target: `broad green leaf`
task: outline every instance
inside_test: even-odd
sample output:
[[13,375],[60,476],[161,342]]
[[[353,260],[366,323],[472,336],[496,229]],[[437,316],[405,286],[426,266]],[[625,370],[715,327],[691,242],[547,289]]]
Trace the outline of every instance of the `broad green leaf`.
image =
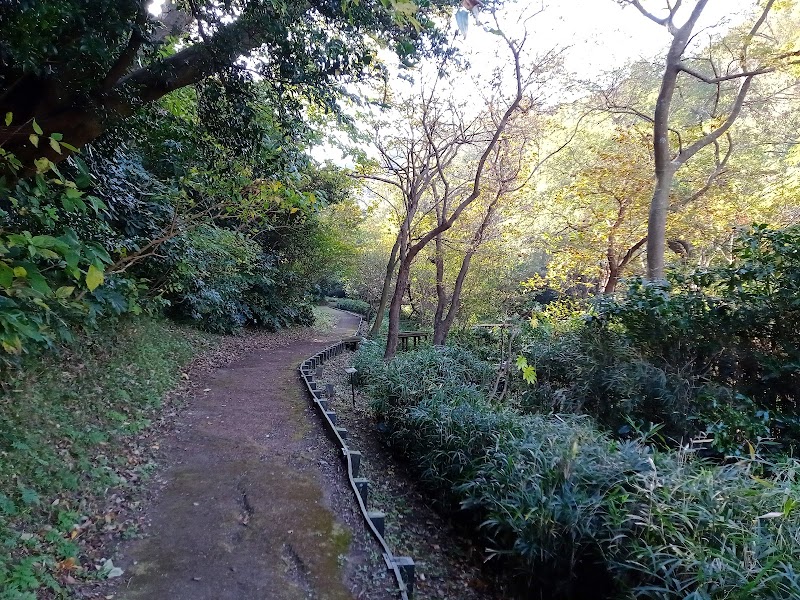
[[37,173],[41,174],[47,172],[50,168],[50,162],[47,158],[43,157],[35,160],[34,162],[35,168],[36,166]]
[[13,283],[14,274],[14,270],[5,263],[0,263],[0,287],[5,288],[10,288]]
[[64,299],[68,297],[72,294],[75,289],[75,286],[62,286],[57,289],[55,293],[56,297],[60,299]]
[[5,125],[8,126],[11,124],[13,117],[13,113],[8,111],[5,115]]
[[44,296],[52,296],[53,291],[48,284],[46,279],[39,273],[31,269],[28,269],[28,277],[30,288]]
[[59,154],[63,153],[62,152],[60,145],[58,141],[51,137],[49,142],[52,149]]
[[525,381],[530,384],[534,384],[537,380],[537,376],[535,368],[532,366],[525,366],[522,370],[522,376]]
[[34,147],[38,148],[39,140],[39,136],[35,134],[30,134],[29,136],[29,140],[33,145]]
[[63,138],[63,134],[59,133],[52,133],[51,135],[50,133],[50,138],[55,140],[57,141],[61,141]]
[[13,272],[14,276],[17,277],[22,278],[27,276],[27,271],[24,267],[20,266],[16,266],[18,267],[14,267]]
[[30,244],[35,246],[39,248],[51,248],[56,247],[62,244],[59,240],[54,237],[47,235],[38,235],[32,237],[29,242]]
[[20,338],[18,336],[14,336],[14,337],[10,339],[6,339],[2,341],[2,346],[4,350],[8,353],[13,354],[20,354],[22,350],[22,346]]
[[39,135],[40,135],[44,134],[42,129],[38,124],[35,119],[34,119],[32,123],[33,128],[35,133]]
[[104,282],[104,273],[99,269],[93,265],[90,265],[87,272],[86,277],[86,284],[89,290],[93,291]]

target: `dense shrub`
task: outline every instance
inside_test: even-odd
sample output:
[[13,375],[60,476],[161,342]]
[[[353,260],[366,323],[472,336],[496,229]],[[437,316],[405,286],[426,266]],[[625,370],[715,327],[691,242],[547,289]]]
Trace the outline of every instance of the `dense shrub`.
[[[62,166],[63,173],[51,167],[28,180],[17,181],[11,189],[0,178],[0,371],[18,364],[24,354],[70,341],[76,330],[95,328],[101,319],[142,311],[139,282],[121,269],[113,269],[112,249],[116,247],[118,237],[111,223],[107,205],[90,191],[91,180],[87,166],[79,158],[74,158]],[[58,175],[58,184],[52,177]]]
[[360,300],[347,298],[341,298],[336,300],[336,307],[340,309],[362,315],[369,319],[373,314],[373,310],[369,303]]
[[687,275],[672,272],[669,283],[651,283],[633,279],[622,298],[602,298],[581,322],[573,319],[568,326],[551,326],[546,320],[538,322],[528,339],[524,355],[537,371],[539,384],[525,399],[530,408],[590,413],[615,432],[626,428],[626,420],[664,424],[664,434],[677,440],[705,432],[711,433],[717,450],[738,455],[765,441],[787,450],[799,441],[798,408],[800,381],[800,348],[795,337],[800,328],[800,227],[777,230],[757,227],[738,238],[732,265],[697,271]]
[[507,557],[517,568],[529,595],[547,590],[549,596],[567,598],[628,597],[662,599],[706,598],[779,599],[800,595],[800,526],[798,464],[792,460],[770,465],[750,458],[720,468],[684,452],[657,452],[640,441],[618,441],[599,431],[589,417],[572,415],[523,415],[508,406],[488,402],[485,392],[492,369],[464,352],[427,349],[403,354],[386,365],[374,344],[365,344],[354,362],[374,400],[379,418],[385,420],[393,447],[420,471],[423,481],[443,498],[459,504],[482,522],[481,531],[492,552]]
[[205,225],[183,235],[181,256],[166,286],[167,296],[171,305],[170,312],[175,316],[193,321],[211,332],[234,332],[248,325],[262,326],[274,330],[293,323],[310,324],[314,321],[310,306],[301,299],[295,302],[288,302],[286,291],[293,288],[288,281],[278,282],[275,277],[291,277],[278,271],[256,242],[237,232]]

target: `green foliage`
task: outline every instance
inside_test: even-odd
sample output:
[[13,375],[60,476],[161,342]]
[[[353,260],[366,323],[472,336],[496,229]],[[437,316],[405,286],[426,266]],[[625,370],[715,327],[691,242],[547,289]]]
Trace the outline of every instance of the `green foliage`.
[[282,292],[281,282],[274,279],[279,275],[275,266],[263,253],[259,245],[240,233],[215,227],[201,227],[186,234],[181,241],[181,257],[165,288],[171,307],[171,314],[194,321],[198,325],[212,332],[235,332],[248,325],[262,326],[274,330],[292,324],[310,324],[314,321],[310,307],[301,297],[291,302]]
[[182,328],[145,317],[121,322],[115,330],[83,336],[53,356],[28,360],[6,380],[0,396],[0,579],[0,600],[42,597],[66,597],[67,592],[60,582],[66,572],[79,579],[95,577],[92,562],[101,559],[82,546],[81,541],[96,535],[106,535],[103,504],[109,488],[133,489],[151,468],[133,442],[136,433],[148,428],[166,393],[179,381],[180,369],[205,343],[205,338]]
[[[108,221],[108,207],[101,199],[89,192],[90,180],[87,165],[77,158],[66,166],[75,178],[65,177],[48,159],[44,159],[39,171],[32,179],[20,181],[10,190],[0,181],[0,331],[0,369],[17,362],[19,356],[32,350],[70,340],[76,321],[86,327],[93,327],[99,318],[141,311],[137,298],[139,291],[135,281],[105,272],[113,262],[103,237],[112,231]],[[6,153],[5,160],[10,161],[14,158]],[[38,125],[34,121],[31,127],[37,131]]]
[[677,440],[705,432],[711,434],[716,449],[727,454],[749,453],[749,447],[766,443],[791,448],[799,439],[797,391],[800,387],[800,350],[795,339],[800,327],[800,227],[777,230],[758,225],[738,238],[731,265],[684,274],[673,273],[668,285],[632,280],[623,298],[603,298],[583,321],[570,320],[572,324],[555,329],[545,321],[537,324],[529,338],[525,355],[538,372],[540,384],[528,392],[525,401],[536,410],[562,410],[591,413],[612,430],[628,429],[626,420],[666,425],[665,434]]
[[336,299],[336,307],[343,310],[359,314],[369,319],[375,311],[369,303],[356,299],[346,298]]
[[485,390],[493,370],[467,353],[426,349],[402,354],[388,364],[383,361],[377,343],[363,346],[354,362],[373,397],[379,418],[386,421],[393,448],[418,469],[424,482],[443,500],[459,504],[477,523],[491,552],[515,566],[528,596],[566,598],[741,599],[775,600],[800,595],[800,512],[797,506],[800,466],[795,460],[770,463],[749,459],[717,467],[686,452],[658,452],[639,441],[620,442],[599,431],[588,417],[569,415],[523,415],[508,406],[488,402]]

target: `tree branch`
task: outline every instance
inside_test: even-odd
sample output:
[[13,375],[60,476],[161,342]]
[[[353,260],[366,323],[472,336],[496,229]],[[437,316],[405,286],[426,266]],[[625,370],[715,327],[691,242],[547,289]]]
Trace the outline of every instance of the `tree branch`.
[[145,39],[142,31],[147,21],[147,15],[144,2],[141,2],[138,7],[135,22],[134,20],[132,31],[127,45],[107,74],[99,88],[101,92],[107,92],[112,89],[119,80],[127,71],[135,59]]
[[713,85],[720,83],[737,79],[752,77],[763,74],[774,72],[776,68],[768,67],[721,76],[715,77],[708,77],[684,63],[678,64],[678,70],[687,74],[705,83]]
[[720,127],[704,136],[679,153],[672,162],[674,167],[678,167],[682,165],[702,149],[713,143],[726,133],[736,120],[741,112],[745,99],[753,80],[753,76],[749,76],[743,82],[738,93],[733,106],[726,120]]

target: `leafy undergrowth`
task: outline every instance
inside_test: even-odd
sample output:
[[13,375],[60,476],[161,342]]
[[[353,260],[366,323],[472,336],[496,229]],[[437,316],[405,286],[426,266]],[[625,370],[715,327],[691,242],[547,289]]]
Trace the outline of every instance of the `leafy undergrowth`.
[[444,506],[458,506],[479,525],[483,540],[518,576],[522,597],[581,598],[644,598],[656,600],[775,600],[800,597],[800,463],[788,457],[770,462],[754,456],[719,466],[695,457],[688,450],[659,452],[642,441],[618,442],[601,431],[590,417],[549,414],[523,415],[514,407],[487,400],[491,367],[459,348],[427,348],[401,354],[390,363],[383,362],[380,344],[365,343],[353,362],[374,401],[373,405],[384,424],[393,448],[406,458]]
[[[350,366],[352,354],[346,353],[327,361],[323,367],[323,383],[333,383],[337,396],[329,403],[337,415],[337,424],[347,429],[349,446],[362,452],[359,474],[369,480],[369,509],[386,513],[385,537],[396,556],[411,556],[416,564],[414,600],[497,600],[508,598],[501,581],[481,566],[487,557],[481,544],[473,544],[446,514],[437,514],[431,505],[428,491],[387,452],[380,432],[375,426],[374,414],[362,389],[355,389],[352,397],[346,368]],[[370,584],[358,599],[371,600],[386,598],[385,586],[377,576],[385,577],[386,569],[379,555],[375,564],[370,564],[359,574]]]
[[342,298],[336,300],[335,307],[339,309],[355,313],[367,317],[372,317],[373,308],[366,302],[356,299]]
[[142,318],[122,323],[116,331],[87,337],[59,354],[31,360],[19,370],[9,374],[0,395],[0,600],[17,600],[66,596],[71,583],[117,575],[112,563],[97,553],[97,539],[135,534],[110,505],[140,483],[155,467],[144,448],[141,433],[149,428],[167,393],[181,380],[181,368],[208,343],[208,337],[193,330],[159,320]]

